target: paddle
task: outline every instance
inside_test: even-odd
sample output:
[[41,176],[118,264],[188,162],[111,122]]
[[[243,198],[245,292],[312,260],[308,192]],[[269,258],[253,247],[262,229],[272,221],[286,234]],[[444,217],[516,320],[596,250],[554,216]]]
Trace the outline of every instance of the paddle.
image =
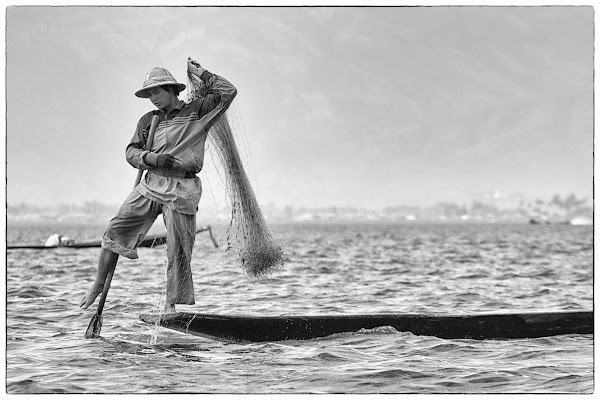
[[[116,266],[116,262],[112,264],[105,280],[103,291],[99,303],[98,307],[90,322],[85,335],[86,338],[96,338],[100,336],[101,329],[103,320],[102,313],[112,279]],[[159,120],[158,115],[154,115],[152,120],[151,125],[145,147],[146,150],[150,150],[153,142],[154,136]],[[134,186],[134,188],[138,185],[141,180],[143,170],[139,169]]]
[[[158,115],[154,115],[152,121],[145,147],[146,150],[150,151],[153,143],[154,135],[155,132],[159,121],[159,117]],[[139,169],[138,172],[134,186],[134,188],[140,183],[142,176],[143,173],[143,169]]]
[[106,299],[110,286],[115,269],[116,263],[110,266],[111,267],[105,281],[103,290],[96,313],[93,316],[88,326],[85,336],[87,338],[96,338],[100,336],[102,325],[103,320],[102,313]]

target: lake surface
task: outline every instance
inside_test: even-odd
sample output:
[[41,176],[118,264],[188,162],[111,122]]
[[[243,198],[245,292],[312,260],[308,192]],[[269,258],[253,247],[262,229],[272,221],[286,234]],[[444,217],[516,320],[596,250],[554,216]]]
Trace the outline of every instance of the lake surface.
[[[120,259],[104,311],[101,339],[84,339],[84,333],[98,303],[84,311],[77,305],[95,275],[99,249],[8,250],[7,257],[7,309],[6,388],[9,393],[501,393],[590,393],[594,392],[593,335],[564,335],[533,339],[501,340],[452,340],[415,335],[385,327],[312,340],[259,343],[223,343],[141,323],[138,314],[159,312],[164,300],[166,246],[139,250],[139,260]],[[284,243],[289,260],[282,271],[259,283],[251,282],[221,249],[215,249],[206,233],[197,234],[193,263],[196,306],[178,306],[178,311],[226,314],[272,315],[396,313],[462,314],[593,310],[593,228],[588,226],[546,226],[479,224],[309,224],[271,225],[274,234]],[[80,240],[100,238],[105,225],[38,225],[8,222],[7,243],[43,243],[50,234],[58,232]],[[223,241],[224,229],[215,229],[216,236]]]

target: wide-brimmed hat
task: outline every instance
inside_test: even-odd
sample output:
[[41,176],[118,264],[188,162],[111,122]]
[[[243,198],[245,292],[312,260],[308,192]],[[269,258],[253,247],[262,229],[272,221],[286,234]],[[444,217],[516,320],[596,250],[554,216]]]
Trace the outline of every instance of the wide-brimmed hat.
[[172,85],[177,87],[181,91],[185,89],[186,85],[182,83],[177,82],[168,70],[164,68],[159,67],[155,67],[146,75],[144,83],[142,88],[135,92],[135,96],[142,98],[148,98],[149,96],[147,92],[148,89],[160,86],[167,85]]

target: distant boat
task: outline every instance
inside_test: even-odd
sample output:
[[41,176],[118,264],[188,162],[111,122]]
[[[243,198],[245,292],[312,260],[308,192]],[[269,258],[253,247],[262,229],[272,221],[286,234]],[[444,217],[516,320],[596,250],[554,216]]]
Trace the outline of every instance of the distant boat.
[[[52,234],[47,240],[45,245],[19,244],[11,245],[7,245],[7,249],[30,249],[43,250],[61,248],[74,248],[78,249],[85,248],[97,248],[101,247],[101,240],[86,241],[82,242],[77,242],[72,239],[56,234]],[[139,246],[140,247],[153,247],[167,243],[166,234],[158,234],[156,235],[147,235]],[[212,234],[211,226],[207,226],[197,230],[196,233],[208,231],[211,239],[215,247],[219,247]]]
[[593,225],[593,221],[592,219],[587,217],[579,216],[580,217],[576,217],[570,220],[570,224],[573,225]]
[[546,219],[529,218],[529,224],[534,225],[549,225],[550,223],[551,222]]
[[593,220],[587,217],[576,217],[572,219],[568,220],[556,221],[551,221],[547,219],[541,218],[543,219],[533,218],[533,217],[529,219],[529,224],[534,225],[551,225],[549,224],[558,225],[593,225]]

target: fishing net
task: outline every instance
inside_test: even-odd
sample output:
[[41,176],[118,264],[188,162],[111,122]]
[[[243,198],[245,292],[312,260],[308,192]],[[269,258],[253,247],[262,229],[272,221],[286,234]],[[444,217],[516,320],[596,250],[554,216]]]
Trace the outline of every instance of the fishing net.
[[[231,218],[227,232],[227,243],[226,252],[234,254],[239,264],[250,278],[257,279],[268,276],[283,266],[284,260],[283,248],[274,237],[266,223],[242,163],[227,114],[225,112],[209,130],[208,141],[215,154],[224,175],[226,193],[231,207]],[[191,101],[197,98],[206,96],[212,92],[198,77],[188,72],[188,85],[187,102]]]

